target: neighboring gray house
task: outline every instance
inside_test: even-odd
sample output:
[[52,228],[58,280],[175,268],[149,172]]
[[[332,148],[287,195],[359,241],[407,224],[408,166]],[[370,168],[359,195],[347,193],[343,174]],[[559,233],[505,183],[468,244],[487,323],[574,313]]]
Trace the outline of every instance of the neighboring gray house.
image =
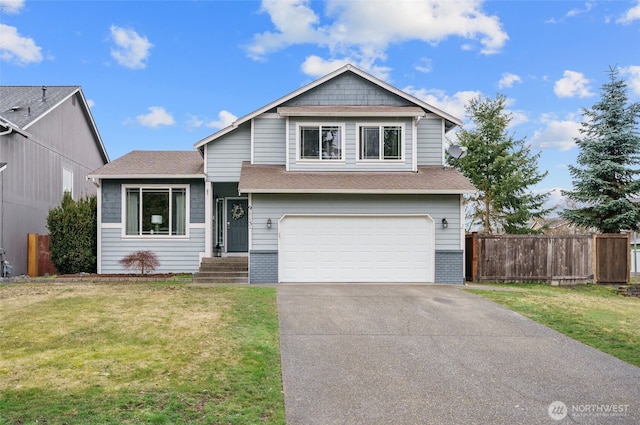
[[445,166],[445,133],[461,123],[458,119],[354,67],[348,65],[241,118],[229,126],[195,144],[196,152],[133,152],[91,173],[99,187],[99,273],[124,273],[117,260],[134,250],[151,249],[160,257],[160,272],[196,272],[203,258],[211,257],[217,245],[225,256],[248,256],[250,283],[301,282],[419,282],[464,283],[464,218],[463,195],[476,190],[458,171]]
[[109,159],[85,98],[80,86],[0,86],[0,163],[7,165],[0,173],[0,247],[6,251],[6,257],[13,267],[13,276],[27,273],[27,242],[29,233],[47,234],[46,221],[49,209],[59,205],[65,191],[70,191],[74,199],[96,193],[96,187],[86,179],[88,172],[108,163]]

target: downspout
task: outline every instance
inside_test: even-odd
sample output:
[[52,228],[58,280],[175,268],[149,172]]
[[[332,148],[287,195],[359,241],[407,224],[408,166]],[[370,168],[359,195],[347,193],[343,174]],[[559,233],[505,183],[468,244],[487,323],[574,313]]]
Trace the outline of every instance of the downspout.
[[11,126],[7,126],[7,130],[0,132],[0,136],[7,135],[13,132],[13,128]]

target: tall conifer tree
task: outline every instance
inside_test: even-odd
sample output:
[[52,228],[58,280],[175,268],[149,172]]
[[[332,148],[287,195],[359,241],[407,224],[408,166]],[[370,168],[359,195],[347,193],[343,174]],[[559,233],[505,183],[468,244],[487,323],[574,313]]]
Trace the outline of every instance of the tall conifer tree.
[[566,197],[576,203],[579,207],[564,210],[561,215],[572,223],[589,228],[594,228],[604,233],[618,233],[623,230],[636,230],[640,221],[640,205],[631,201],[640,194],[639,166],[640,162],[640,138],[638,134],[637,121],[640,114],[640,103],[628,103],[626,82],[619,77],[619,69],[611,68],[609,72],[609,81],[601,86],[601,100],[590,109],[583,108],[584,119],[579,130],[582,136],[574,139],[580,150],[577,159],[577,165],[568,167],[573,180],[573,191],[562,191]]
[[471,130],[461,130],[458,134],[461,146],[466,147],[469,155],[458,160],[450,159],[450,163],[460,170],[478,189],[478,194],[471,198],[472,218],[474,225],[479,226],[483,233],[508,233],[512,234],[535,233],[531,228],[531,219],[544,216],[549,211],[542,207],[549,194],[535,194],[530,187],[540,182],[547,174],[538,172],[537,161],[540,154],[533,154],[523,138],[518,140],[506,131],[512,118],[505,110],[506,100],[505,95],[497,95],[496,99],[484,99],[480,97],[471,100],[466,107],[467,115],[476,126]]

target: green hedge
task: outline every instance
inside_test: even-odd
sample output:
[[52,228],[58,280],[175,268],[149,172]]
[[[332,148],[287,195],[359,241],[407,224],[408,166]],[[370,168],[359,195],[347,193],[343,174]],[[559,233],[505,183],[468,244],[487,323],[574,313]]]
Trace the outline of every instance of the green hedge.
[[95,273],[97,269],[97,199],[95,195],[79,199],[77,202],[73,200],[69,193],[65,193],[60,206],[50,210],[47,219],[47,225],[50,236],[50,251],[54,265],[61,274],[70,274],[83,272],[90,273]]

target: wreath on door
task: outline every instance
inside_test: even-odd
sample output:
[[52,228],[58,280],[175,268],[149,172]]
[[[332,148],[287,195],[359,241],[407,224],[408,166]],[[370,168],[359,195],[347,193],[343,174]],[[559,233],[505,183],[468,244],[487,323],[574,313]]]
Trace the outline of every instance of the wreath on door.
[[234,204],[232,207],[231,213],[232,217],[234,220],[238,220],[245,216],[245,212],[241,204]]

